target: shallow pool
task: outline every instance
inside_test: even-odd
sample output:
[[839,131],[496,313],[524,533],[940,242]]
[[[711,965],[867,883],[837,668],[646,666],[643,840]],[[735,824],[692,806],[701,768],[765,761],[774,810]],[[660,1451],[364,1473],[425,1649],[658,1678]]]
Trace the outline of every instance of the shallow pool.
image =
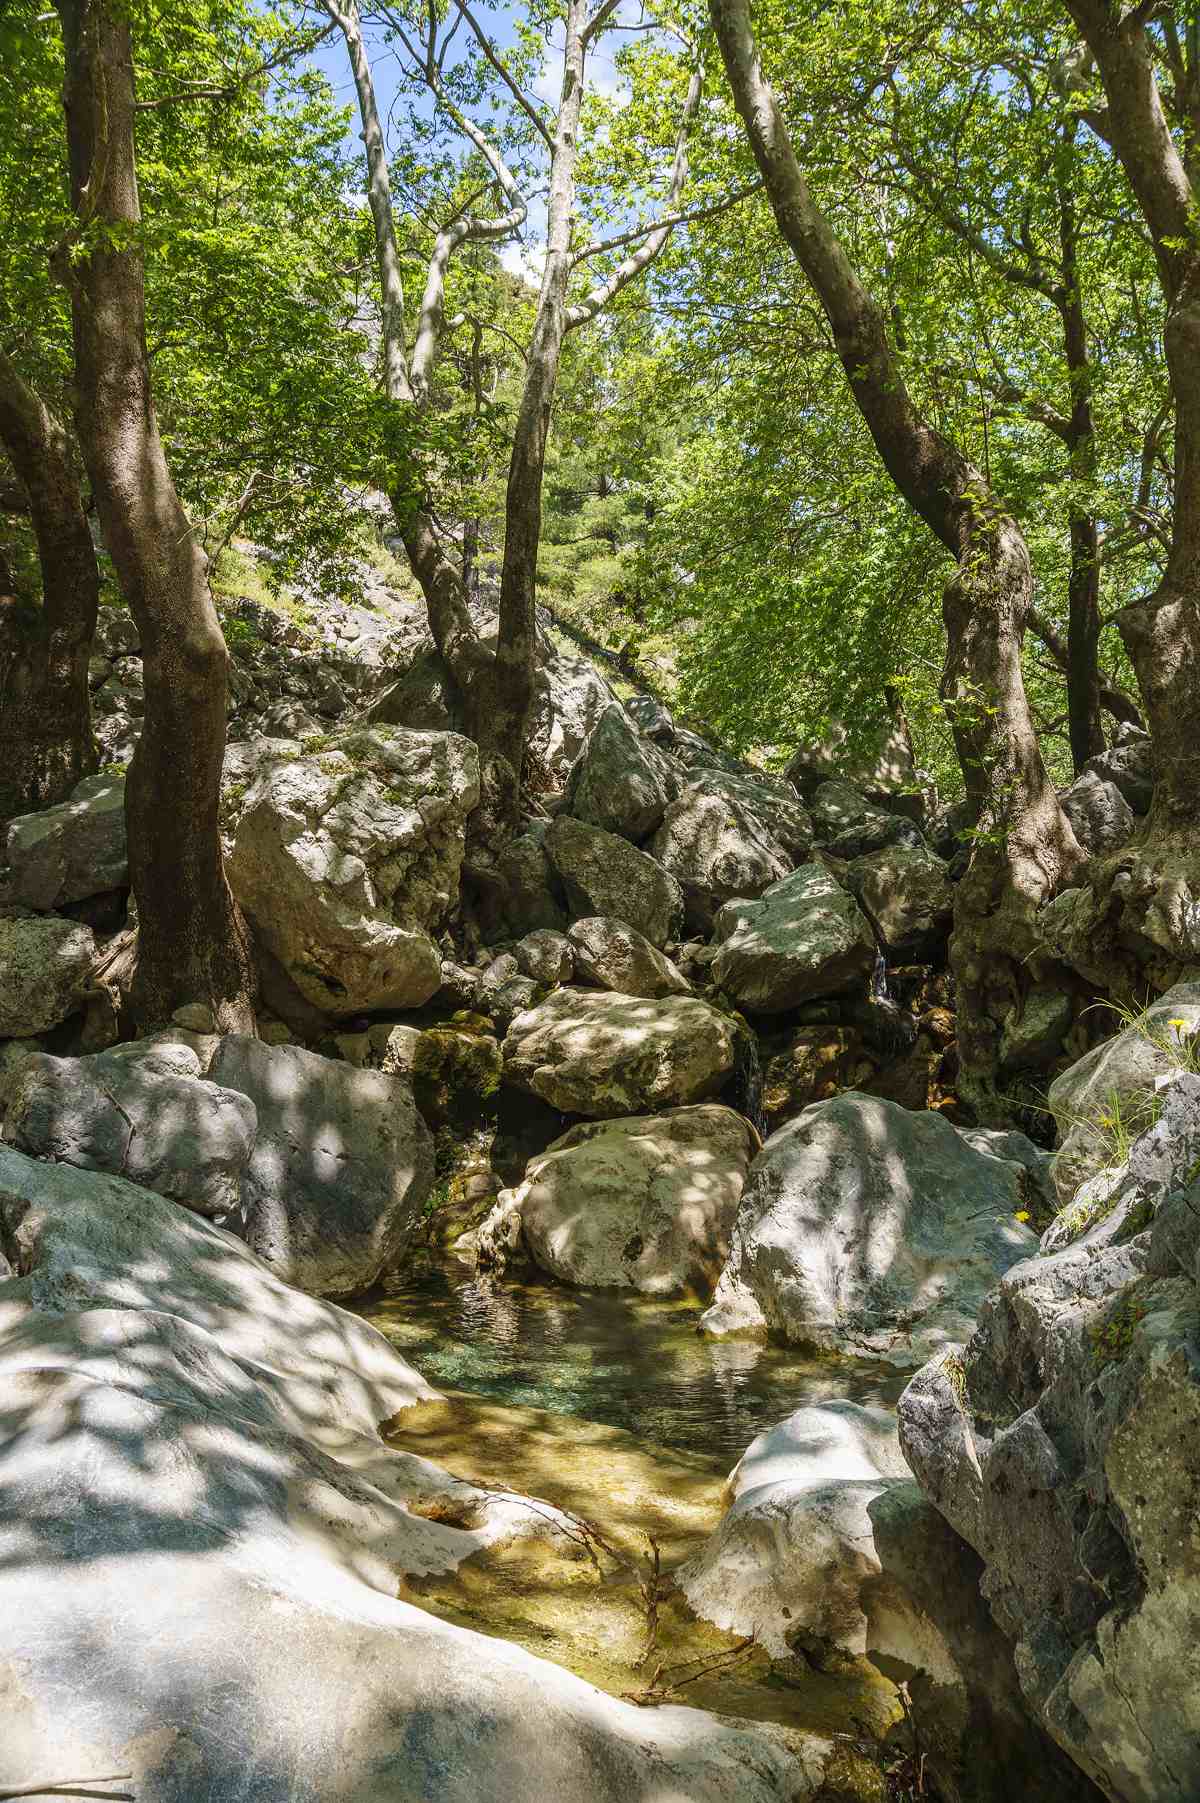
[[483,1279],[463,1264],[430,1264],[399,1287],[365,1300],[357,1311],[383,1331],[432,1383],[514,1406],[535,1407],[623,1428],[652,1444],[707,1453],[734,1462],[757,1433],[806,1403],[841,1398],[870,1403],[892,1403],[903,1387],[904,1376],[875,1365],[808,1359],[786,1349],[748,1341],[714,1341],[697,1334],[698,1305],[653,1301],[627,1293],[575,1291],[544,1280]]

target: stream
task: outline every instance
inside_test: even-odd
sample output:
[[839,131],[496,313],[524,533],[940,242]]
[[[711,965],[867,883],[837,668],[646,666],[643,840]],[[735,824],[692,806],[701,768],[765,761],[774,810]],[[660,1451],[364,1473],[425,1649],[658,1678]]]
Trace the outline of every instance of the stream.
[[[671,1584],[668,1574],[700,1547],[722,1517],[726,1475],[754,1436],[804,1403],[839,1398],[878,1404],[894,1403],[904,1377],[878,1366],[806,1359],[786,1349],[745,1341],[710,1341],[696,1332],[699,1304],[651,1300],[626,1292],[574,1291],[534,1277],[492,1281],[449,1259],[431,1263],[399,1287],[364,1301],[359,1310],[443,1393],[442,1400],[407,1409],[390,1430],[393,1443],[469,1480],[548,1500],[594,1524],[607,1546],[597,1564],[566,1543],[522,1542],[473,1558],[453,1572],[403,1583],[400,1594],[457,1625],[513,1641],[620,1697],[676,1701],[808,1733],[883,1736],[898,1718],[893,1686],[863,1659],[817,1670],[800,1656],[780,1661],[695,1617]],[[654,1558],[665,1576],[649,1644],[644,1584]]]
[[697,1333],[700,1304],[650,1299],[630,1292],[572,1290],[546,1280],[508,1281],[479,1278],[468,1266],[449,1260],[431,1265],[403,1286],[364,1304],[360,1311],[435,1385],[510,1406],[531,1407],[619,1427],[649,1444],[722,1458],[730,1469],[757,1434],[805,1404],[838,1398],[885,1406],[896,1401],[906,1378],[878,1364],[806,1359],[794,1351],[747,1340],[714,1341]]

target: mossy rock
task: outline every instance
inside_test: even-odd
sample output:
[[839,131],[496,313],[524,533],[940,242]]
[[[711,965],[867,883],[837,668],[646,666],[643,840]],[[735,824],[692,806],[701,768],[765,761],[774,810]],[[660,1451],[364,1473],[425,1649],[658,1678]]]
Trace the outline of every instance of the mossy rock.
[[422,1115],[433,1126],[447,1125],[469,1130],[495,1122],[502,1065],[501,1049],[496,1039],[478,1030],[463,1030],[456,1026],[430,1028],[423,1032],[415,1050],[412,1075],[414,1095]]

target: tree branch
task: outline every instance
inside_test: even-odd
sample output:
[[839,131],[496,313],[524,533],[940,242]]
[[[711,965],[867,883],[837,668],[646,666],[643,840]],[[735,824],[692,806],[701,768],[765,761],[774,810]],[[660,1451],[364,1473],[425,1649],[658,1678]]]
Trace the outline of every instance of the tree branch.
[[763,189],[763,181],[759,179],[734,191],[720,201],[688,211],[662,216],[604,240],[588,245],[573,257],[573,266],[636,240],[662,228],[671,228],[719,216]]
[[[566,329],[571,330],[595,318],[621,289],[654,261],[671,235],[673,224],[667,215],[652,228],[644,243],[623,260],[609,277],[591,290],[584,300],[567,310]],[[698,67],[692,74],[680,122],[666,202],[668,209],[676,209],[687,179],[688,169],[687,141],[691,124],[699,104],[702,90],[702,73]]]
[[259,77],[272,72],[301,56],[308,54],[333,32],[333,22],[319,31],[307,33],[299,42],[284,47],[249,70],[223,84],[190,84],[172,93],[152,99],[133,102],[136,112],[152,111],[170,105],[196,99],[229,100]]
[[500,76],[514,98],[549,148],[553,150],[553,137],[542,116],[501,59],[481,26],[463,0],[454,0],[459,12],[475,36],[487,60]]

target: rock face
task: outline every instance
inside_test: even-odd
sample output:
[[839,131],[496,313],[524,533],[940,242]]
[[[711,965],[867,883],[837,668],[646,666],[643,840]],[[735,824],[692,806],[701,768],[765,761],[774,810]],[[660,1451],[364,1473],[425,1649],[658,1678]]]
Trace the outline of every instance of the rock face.
[[258,1112],[257,1137],[241,1183],[246,1243],[282,1278],[320,1296],[351,1296],[368,1290],[405,1250],[433,1184],[433,1140],[415,1105],[411,1087],[404,1079],[330,1060],[296,1046],[268,1046],[252,1038],[234,1035],[222,1039],[209,1070],[212,1081],[249,1097]]
[[1148,814],[1152,802],[1154,777],[1152,743],[1148,735],[1127,727],[1119,742],[1103,753],[1089,760],[1084,769],[1104,782],[1114,785],[1120,792],[1135,815]]
[[84,1058],[60,1058],[42,1054],[26,1059],[6,1086],[5,1140],[31,1156],[119,1175],[213,1218],[236,1214],[240,1204],[242,1176],[254,1145],[257,1123],[256,1107],[246,1095],[202,1080],[202,1060],[184,1041],[143,1041]]
[[1133,812],[1121,789],[1114,782],[1105,780],[1092,768],[1084,770],[1060,796],[1060,803],[1081,845],[1089,854],[1096,855],[1119,848],[1131,838],[1135,824]]
[[650,998],[673,994],[691,994],[691,987],[674,964],[647,939],[620,920],[593,917],[574,923],[567,936],[574,953],[574,960],[580,977],[603,988],[628,995]]
[[511,1645],[467,1632],[396,1598],[398,1578],[450,1571],[481,1548],[539,1531],[557,1512],[481,1490],[379,1439],[378,1426],[432,1393],[415,1371],[363,1321],[287,1288],[232,1236],[117,1178],[32,1162],[0,1147],[0,1238],[17,1265],[16,1281],[0,1283],[0,1373],[11,1430],[0,1445],[0,1668],[18,1689],[0,1738],[0,1787],[26,1786],[40,1777],[126,1773],[140,1803],[297,1803],[352,1796],[361,1803],[538,1803],[548,1787],[573,1803],[646,1803],[669,1796],[709,1803],[799,1803],[819,1792],[831,1743],[726,1722],[683,1707],[644,1712]]
[[812,1106],[771,1136],[749,1174],[735,1226],[730,1257],[701,1326],[709,1334],[776,1333],[787,1341],[819,1350],[877,1357],[902,1368],[919,1365],[933,1349],[964,1338],[989,1287],[1015,1262],[1036,1250],[1036,1236],[1014,1216],[1030,1210],[1035,1181],[1022,1163],[976,1149],[940,1115],[915,1113],[884,1100],[849,1092]]
[[893,847],[859,858],[849,867],[848,884],[871,921],[886,952],[895,960],[927,960],[943,954],[953,912],[953,892],[944,862],[926,847]]
[[711,1104],[674,1109],[657,1116],[627,1118],[577,1126],[530,1164],[523,1184],[500,1200],[499,1212],[518,1214],[525,1249],[537,1265],[567,1283],[584,1287],[630,1288],[651,1296],[710,1295],[727,1254],[737,1204],[759,1138],[743,1117],[724,1107]]
[[1195,1498],[1200,1488],[1200,1365],[1196,1341],[1200,1244],[1200,1193],[1194,1156],[1200,1137],[1199,1085],[1182,1078],[1174,1132],[1153,1131],[1135,1145],[1124,1174],[1132,1186],[1113,1218],[1067,1249],[1015,1265],[988,1298],[967,1346],[933,1360],[913,1379],[900,1404],[902,1445],[923,1492],[984,1561],[983,1590],[997,1624],[1012,1645],[1025,1699],[1046,1728],[1107,1796],[1122,1803],[1181,1803],[1200,1794],[1200,1667],[1195,1656],[1200,1584],[1195,1548]]
[[[690,783],[667,810],[648,850],[678,881],[683,892],[687,923],[691,929],[707,934],[721,905],[729,899],[754,897],[789,873],[797,860],[769,825],[772,813],[787,816],[788,804],[780,798],[768,797],[778,807],[753,806],[756,793],[764,798],[769,793],[747,780],[717,772],[705,772],[702,781]],[[803,811],[795,806],[793,843],[804,844],[799,822],[808,823]]]
[[297,747],[271,741],[243,799],[228,871],[234,893],[254,919],[260,938],[308,1002],[334,1016],[422,1005],[440,986],[440,957],[429,934],[457,899],[466,818],[478,801],[478,755],[472,743],[456,735],[377,728],[342,734],[319,755],[301,756]]
[[12,900],[23,907],[48,911],[128,884],[123,776],[95,775],[80,781],[66,802],[10,821],[5,846]]
[[659,947],[675,936],[683,918],[683,899],[678,883],[653,859],[618,836],[565,815],[555,819],[545,836],[545,849],[564,886],[572,918],[606,916],[621,919]]
[[1082,1184],[1114,1161],[1113,1119],[1119,1115],[1127,1127],[1146,1124],[1156,1084],[1178,1062],[1173,1050],[1180,1034],[1191,1035],[1200,1030],[1200,983],[1180,983],[1152,1003],[1138,1023],[1097,1046],[1053,1081],[1048,1098],[1060,1135],[1052,1172],[1060,1200],[1070,1202]]
[[694,997],[641,998],[564,987],[513,1021],[503,1045],[505,1081],[536,1095],[564,1113],[604,1119],[705,1100],[717,1092],[736,1062],[734,1028],[727,1016]]
[[601,715],[572,771],[565,791],[565,808],[577,819],[636,842],[651,834],[662,820],[665,809],[680,787],[680,776],[669,758],[638,731],[623,706],[614,703]]
[[758,900],[730,902],[719,911],[715,932],[720,943],[712,968],[715,982],[752,1013],[775,1013],[790,1010],[816,997],[840,994],[866,981],[874,966],[877,951],[871,928],[852,897],[819,865],[809,863],[766,890]]
[[19,915],[0,915],[0,1039],[32,1036],[57,1026],[80,1006],[81,992],[96,958],[96,944],[91,928],[57,916],[26,917]]
[[889,1483],[866,1505],[873,1547],[881,1571],[859,1590],[867,1621],[867,1655],[892,1681],[905,1683],[919,1743],[939,1796],[985,1803],[1099,1803],[1101,1794],[1034,1721],[1022,1696],[1010,1644],[998,1630],[980,1593],[981,1560],[953,1531],[912,1482]]
[[728,1479],[729,1509],[707,1544],[674,1575],[690,1605],[701,1617],[740,1636],[752,1636],[778,1658],[798,1649],[820,1664],[832,1649],[857,1655],[866,1651],[867,1625],[861,1598],[864,1585],[880,1571],[867,1507],[893,1483],[907,1478],[892,1411],[837,1401],[800,1409],[753,1441]]

